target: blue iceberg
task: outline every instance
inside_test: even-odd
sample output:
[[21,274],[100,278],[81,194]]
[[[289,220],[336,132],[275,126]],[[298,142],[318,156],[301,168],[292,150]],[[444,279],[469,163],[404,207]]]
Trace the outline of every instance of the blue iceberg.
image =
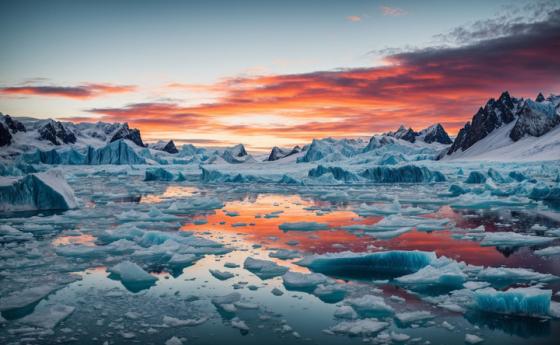
[[440,171],[432,171],[425,167],[420,167],[413,165],[407,165],[395,168],[384,166],[368,168],[359,175],[375,183],[416,183],[439,182],[447,181],[445,177]]
[[301,260],[296,264],[306,267],[315,272],[344,276],[358,275],[359,276],[399,276],[413,273],[427,266],[437,258],[435,252],[415,251],[402,251],[396,250],[392,251],[369,253],[361,253],[345,252],[341,253],[310,256]]
[[162,168],[150,168],[145,171],[145,177],[144,181],[171,181],[174,179],[174,175],[170,172]]
[[485,175],[478,171],[471,171],[469,175],[465,181],[465,183],[470,184],[480,184],[485,183],[487,178],[486,177]]
[[483,311],[503,314],[507,314],[531,316],[544,316],[548,315],[551,301],[552,291],[539,289],[537,288],[530,287],[526,288],[511,288],[506,291],[498,291],[493,288],[488,288],[480,289],[475,291],[475,303],[477,308]]
[[65,210],[77,207],[77,203],[72,189],[66,182],[60,171],[50,171],[43,173],[30,174],[18,179],[8,178],[0,179],[0,211],[6,211],[43,210]]

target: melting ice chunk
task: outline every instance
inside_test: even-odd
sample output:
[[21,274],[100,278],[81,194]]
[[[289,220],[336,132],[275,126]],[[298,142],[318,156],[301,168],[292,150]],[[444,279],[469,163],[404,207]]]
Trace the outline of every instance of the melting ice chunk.
[[244,268],[248,270],[256,275],[262,279],[266,279],[282,275],[288,271],[288,267],[281,266],[271,261],[256,259],[249,257],[248,256],[244,262]]
[[389,326],[389,322],[383,322],[372,318],[359,320],[351,321],[345,321],[338,324],[329,328],[329,331],[333,333],[344,334],[352,336],[365,336],[377,333]]

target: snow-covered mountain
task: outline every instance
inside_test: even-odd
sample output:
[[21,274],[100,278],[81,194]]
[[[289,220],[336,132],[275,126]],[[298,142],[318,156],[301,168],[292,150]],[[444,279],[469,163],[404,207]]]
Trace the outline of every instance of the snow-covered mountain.
[[14,154],[25,152],[35,149],[45,150],[70,146],[78,148],[93,147],[101,147],[121,139],[129,141],[140,147],[145,147],[139,129],[129,128],[128,123],[106,123],[102,122],[92,123],[77,123],[56,121],[52,119],[14,118],[0,113],[0,144],[3,148],[3,152]]
[[550,159],[560,159],[560,137],[558,131],[560,120],[560,96],[551,95],[547,99],[540,93],[535,100],[511,97],[507,90],[496,100],[492,98],[487,102],[485,106],[480,108],[470,121],[460,130],[453,144],[449,149],[444,159],[490,159],[507,160],[518,159],[527,160]]
[[421,130],[422,131],[417,132],[410,128],[407,129],[403,124],[396,131],[392,132],[388,132],[384,134],[384,135],[393,137],[399,139],[405,140],[413,143],[419,140],[423,141],[427,143],[432,143],[436,142],[444,145],[452,144],[452,141],[447,133],[441,124],[438,123]]
[[269,161],[275,161],[301,152],[303,149],[299,146],[297,145],[291,149],[284,149],[276,146],[272,148],[271,152],[266,160]]

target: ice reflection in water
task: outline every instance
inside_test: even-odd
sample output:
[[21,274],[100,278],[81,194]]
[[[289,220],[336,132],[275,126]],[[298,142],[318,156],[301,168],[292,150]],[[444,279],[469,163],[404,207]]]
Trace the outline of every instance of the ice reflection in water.
[[[124,282],[109,275],[106,268],[131,258],[128,254],[110,256],[106,258],[67,260],[53,256],[54,264],[79,273],[82,279],[52,293],[15,317],[17,321],[36,310],[41,310],[52,304],[75,305],[75,311],[54,330],[54,334],[29,333],[36,343],[76,339],[85,344],[109,340],[111,344],[137,342],[160,344],[173,335],[198,344],[232,343],[248,344],[319,343],[323,344],[362,343],[363,337],[334,336],[322,332],[337,323],[333,315],[339,303],[328,303],[307,292],[286,290],[280,277],[262,280],[242,267],[247,256],[272,261],[295,272],[308,273],[308,269],[294,263],[300,258],[280,259],[269,256],[279,249],[297,251],[303,255],[347,251],[362,252],[394,249],[434,251],[438,254],[471,264],[492,266],[525,267],[548,273],[560,274],[558,258],[544,259],[534,255],[531,248],[505,248],[481,247],[478,242],[454,238],[455,231],[450,228],[429,232],[412,230],[393,239],[377,240],[374,233],[341,230],[345,225],[374,225],[383,216],[358,216],[354,211],[362,202],[324,201],[321,196],[271,193],[249,193],[189,185],[167,186],[151,186],[152,190],[137,190],[141,201],[123,199],[120,191],[113,196],[97,196],[101,201],[94,205],[97,212],[106,212],[106,217],[76,218],[77,227],[100,229],[88,234],[86,229],[75,236],[61,233],[42,245],[46,247],[71,244],[88,246],[101,245],[97,236],[105,229],[111,229],[121,223],[114,216],[130,209],[145,213],[152,207],[164,210],[175,200],[202,195],[219,198],[225,202],[224,208],[177,215],[180,219],[172,223],[182,224],[181,229],[226,245],[233,250],[225,255],[208,255],[178,271],[171,271],[155,259],[142,266],[159,279],[152,287],[130,291]],[[464,315],[434,307],[421,299],[419,295],[399,286],[372,281],[371,277],[344,278],[337,283],[349,285],[348,296],[356,296],[373,293],[384,297],[387,304],[397,311],[427,310],[436,316],[434,320],[420,323],[415,328],[393,322],[389,330],[436,344],[463,343],[465,333],[479,334],[489,343],[549,343],[560,334],[558,321],[515,318],[470,311]],[[474,228],[485,224],[487,231],[519,230],[520,223],[530,227],[543,219],[532,219],[506,210],[489,211],[480,213],[466,210],[457,211],[443,204],[422,217],[449,218],[460,228]],[[214,297],[227,295],[233,292],[241,293],[242,302],[234,314],[216,307],[211,301]],[[278,226],[288,222],[315,222],[328,224],[329,230],[305,231],[282,231]],[[165,323],[164,315],[180,320],[209,319],[200,325],[175,327]],[[20,336],[11,322],[9,328],[0,329],[0,337],[8,342],[16,340]],[[221,280],[210,274],[209,268],[234,273],[233,278]],[[174,228],[154,223],[141,225],[149,229],[167,231]],[[248,333],[234,327],[237,318],[244,321],[250,329]],[[441,325],[444,320],[455,328],[450,330]],[[271,293],[274,288],[284,293],[278,296]],[[77,192],[87,196],[87,191],[77,188]],[[530,223],[519,222],[511,219],[518,218]],[[554,292],[559,288],[553,283]]]

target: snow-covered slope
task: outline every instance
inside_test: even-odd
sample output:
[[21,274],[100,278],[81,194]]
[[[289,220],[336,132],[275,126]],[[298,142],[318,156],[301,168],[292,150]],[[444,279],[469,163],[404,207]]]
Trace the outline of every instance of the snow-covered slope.
[[443,160],[465,160],[474,161],[478,160],[489,161],[533,161],[560,160],[560,126],[557,126],[552,130],[546,134],[539,137],[530,136],[526,136],[515,142],[510,138],[510,134],[516,123],[512,122],[497,129],[487,136],[477,142],[465,151],[458,151],[450,155],[443,156]]
[[490,99],[459,132],[454,142],[443,159],[496,160],[555,160],[560,158],[560,136],[557,135],[560,122],[560,96],[552,95],[545,99],[540,93],[535,101],[528,99],[514,98],[505,92],[496,100]]

